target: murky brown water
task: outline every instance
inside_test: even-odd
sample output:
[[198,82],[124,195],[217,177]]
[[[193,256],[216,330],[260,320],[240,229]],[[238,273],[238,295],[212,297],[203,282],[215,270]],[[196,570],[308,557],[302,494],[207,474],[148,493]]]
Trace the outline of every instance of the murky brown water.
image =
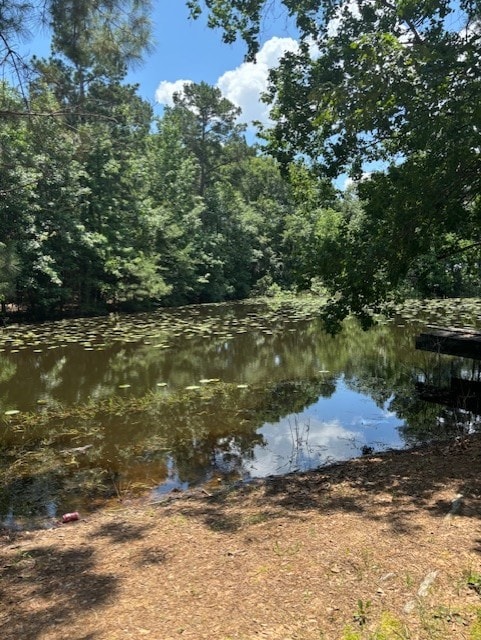
[[445,382],[454,373],[466,377],[473,374],[473,362],[416,351],[413,341],[426,322],[480,326],[477,300],[452,303],[416,304],[403,314],[364,333],[354,321],[346,322],[343,332],[333,338],[325,333],[308,302],[274,308],[243,303],[189,307],[152,313],[65,321],[50,324],[6,327],[0,337],[0,463],[1,475],[0,514],[4,522],[50,522],[65,511],[93,508],[111,495],[121,495],[149,488],[156,494],[202,482],[222,483],[316,467],[331,461],[357,456],[364,451],[407,446],[429,437],[475,428],[472,417],[458,412],[418,399],[415,380]]

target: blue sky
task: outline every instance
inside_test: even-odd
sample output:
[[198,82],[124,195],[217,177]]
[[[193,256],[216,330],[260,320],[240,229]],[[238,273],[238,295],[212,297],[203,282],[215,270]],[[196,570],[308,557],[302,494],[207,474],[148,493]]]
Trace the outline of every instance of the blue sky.
[[[155,49],[145,60],[143,64],[129,72],[127,81],[139,84],[139,93],[155,107],[156,114],[162,113],[162,105],[169,102],[172,91],[179,88],[179,80],[189,80],[195,82],[205,81],[220,88],[226,96],[243,109],[246,123],[254,119],[264,120],[267,116],[266,106],[259,103],[259,93],[266,88],[267,69],[276,63],[284,51],[295,47],[295,30],[290,27],[280,11],[277,18],[272,16],[262,34],[262,45],[257,64],[244,64],[246,48],[242,42],[229,45],[222,42],[221,32],[207,28],[205,16],[197,20],[189,20],[189,12],[183,0],[155,0],[152,18],[154,30]],[[33,37],[24,44],[25,53],[45,57],[49,55],[49,35],[46,30],[32,27]]]
[[295,29],[289,29],[280,12],[278,18],[269,21],[268,30],[262,32],[261,48],[256,65],[244,63],[246,48],[242,41],[229,45],[222,42],[221,31],[208,29],[204,15],[198,20],[190,20],[187,8],[182,0],[164,0],[156,4],[153,15],[154,33],[156,47],[143,66],[129,73],[129,80],[140,83],[140,93],[148,100],[153,100],[161,111],[161,104],[168,104],[173,91],[180,89],[181,81],[188,80],[195,82],[205,81],[220,88],[225,96],[242,108],[245,122],[249,122],[254,119],[265,120],[267,116],[267,107],[260,103],[259,95],[266,87],[268,67],[275,65],[284,51],[295,46]]
[[[126,81],[139,84],[139,94],[153,105],[156,115],[161,115],[165,104],[170,104],[173,91],[180,89],[184,81],[205,82],[219,87],[224,95],[242,109],[241,121],[249,125],[254,120],[268,123],[268,107],[260,99],[260,95],[267,87],[268,69],[276,65],[285,51],[297,49],[296,32],[281,9],[273,9],[261,30],[260,49],[256,63],[245,63],[246,46],[242,41],[229,45],[222,42],[222,32],[207,28],[205,15],[197,20],[191,20],[184,0],[155,0],[152,18],[155,47],[142,64],[129,72]],[[34,25],[31,29],[32,37],[21,47],[26,56],[48,57],[50,53],[50,35],[47,30]],[[254,141],[256,129],[250,125],[246,132],[248,141]],[[345,175],[335,182],[342,187],[345,182]]]
[[155,92],[162,81],[174,82],[184,78],[196,82],[205,81],[214,85],[218,78],[227,70],[241,64],[244,53],[243,44],[227,45],[222,43],[221,34],[208,28],[204,19],[196,21],[190,20],[188,10],[183,0],[162,0],[156,3],[152,17],[154,28],[155,49],[142,66],[129,73],[129,80],[139,83],[142,96],[148,100],[155,101]]

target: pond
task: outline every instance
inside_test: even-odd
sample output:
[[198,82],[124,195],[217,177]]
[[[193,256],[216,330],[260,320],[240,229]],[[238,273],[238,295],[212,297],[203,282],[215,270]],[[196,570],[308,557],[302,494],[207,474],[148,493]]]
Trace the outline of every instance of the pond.
[[0,517],[5,526],[49,526],[65,511],[90,511],[110,499],[150,490],[154,498],[175,488],[182,489],[196,485],[213,486],[309,469],[375,451],[412,446],[429,439],[450,437],[477,428],[476,417],[465,411],[422,400],[415,383],[448,384],[450,376],[472,377],[474,361],[414,350],[415,336],[429,323],[441,326],[480,326],[481,314],[479,300],[412,302],[367,332],[350,318],[336,337],[326,334],[318,317],[318,301],[308,298],[269,304],[249,302],[184,307],[147,313],[70,320],[34,325],[11,325],[0,331]]

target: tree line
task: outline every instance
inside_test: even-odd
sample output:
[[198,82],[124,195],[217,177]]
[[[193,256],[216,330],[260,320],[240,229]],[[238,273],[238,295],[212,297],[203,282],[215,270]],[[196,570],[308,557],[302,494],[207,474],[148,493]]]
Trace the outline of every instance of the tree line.
[[[256,147],[248,144],[236,119],[239,111],[214,88],[204,83],[188,85],[161,118],[153,118],[151,106],[140,97],[135,87],[123,84],[119,78],[96,78],[80,85],[58,60],[36,62],[38,73],[29,88],[29,117],[16,116],[23,108],[21,95],[5,83],[1,87],[3,105],[13,115],[3,117],[0,129],[2,151],[0,235],[0,298],[4,312],[14,306],[35,317],[49,317],[74,310],[84,313],[102,312],[108,307],[139,309],[155,304],[169,305],[237,299],[279,288],[291,288],[300,274],[292,248],[296,233],[296,217],[304,215],[305,204],[296,189],[283,178],[275,160],[260,155]],[[309,197],[320,205],[325,199],[324,190],[304,167],[297,167],[295,180],[309,182],[312,193]],[[72,101],[81,100],[81,109],[70,109]]]
[[[47,59],[32,59],[25,74],[11,42],[26,14],[39,8],[28,3],[2,3],[0,29],[3,69],[10,64],[10,79],[0,84],[0,302],[3,313],[15,307],[35,317],[51,317],[73,309],[81,313],[98,313],[112,306],[129,309],[235,299],[287,289],[317,291],[331,299],[326,312],[334,321],[352,312],[362,316],[376,304],[400,295],[474,295],[480,293],[480,147],[479,8],[476,3],[459,2],[464,32],[447,27],[453,3],[357,3],[358,9],[331,2],[322,17],[309,3],[283,3],[297,19],[302,45],[298,53],[288,53],[271,76],[272,128],[263,132],[264,146],[247,143],[237,108],[208,83],[187,84],[160,118],[154,118],[152,108],[126,80],[128,67],[140,60],[150,46],[149,2],[128,0],[52,0],[41,6],[52,33],[52,55]],[[223,27],[227,41],[242,34],[254,57],[263,2],[226,4],[212,0],[207,5],[212,25]],[[350,173],[357,186],[339,193],[331,181],[342,172]],[[384,168],[362,178],[363,161],[383,160]],[[332,19],[342,20],[342,29],[332,30]],[[194,15],[204,3],[190,2]]]

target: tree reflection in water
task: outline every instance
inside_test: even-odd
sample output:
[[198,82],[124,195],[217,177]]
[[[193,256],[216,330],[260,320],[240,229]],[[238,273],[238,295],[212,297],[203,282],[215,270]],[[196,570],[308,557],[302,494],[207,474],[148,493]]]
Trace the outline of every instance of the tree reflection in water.
[[[271,308],[239,303],[162,311],[156,314],[140,314],[114,320],[92,319],[37,328],[18,328],[4,343],[1,359],[0,398],[4,422],[0,444],[2,485],[0,509],[3,518],[55,517],[63,510],[92,508],[106,498],[159,486],[159,491],[206,482],[227,482],[306,469],[362,454],[363,450],[410,446],[421,441],[468,433],[479,428],[479,418],[459,407],[441,406],[423,398],[422,385],[450,386],[450,380],[473,377],[473,362],[414,350],[414,336],[428,319],[419,306],[401,322],[395,318],[366,332],[350,319],[336,337],[326,334],[313,313],[294,307]],[[441,308],[437,310],[447,322],[454,320]],[[19,414],[5,416],[9,410],[21,410]]]

